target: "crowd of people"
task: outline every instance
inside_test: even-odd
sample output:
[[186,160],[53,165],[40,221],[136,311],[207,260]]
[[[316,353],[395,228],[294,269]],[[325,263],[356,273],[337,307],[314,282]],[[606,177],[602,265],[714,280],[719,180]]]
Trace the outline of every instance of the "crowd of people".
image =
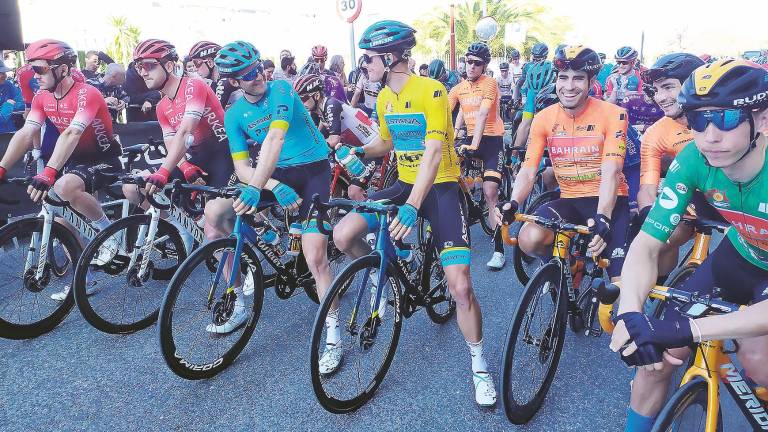
[[[282,50],[276,65],[250,42],[236,41],[223,45],[201,40],[184,56],[167,40],[147,39],[136,45],[131,63],[125,68],[100,51],[89,51],[79,72],[75,50],[63,41],[45,39],[28,44],[24,66],[15,70],[15,85],[8,78],[10,57],[0,68],[0,132],[16,131],[0,164],[0,177],[32,147],[41,147],[46,168],[33,179],[28,191],[35,202],[53,189],[102,230],[111,223],[93,193],[101,187],[94,166],[119,168],[120,145],[111,125],[128,105],[156,116],[168,152],[158,170],[144,172],[147,195],[160,190],[174,178],[217,186],[238,185],[239,198],[210,200],[205,207],[205,234],[211,241],[231,234],[236,215],[253,213],[264,197],[274,198],[284,208],[298,211],[303,222],[302,249],[321,298],[333,280],[327,258],[328,238],[309,209],[313,194],[329,200],[330,157],[340,157],[353,178],[359,171],[359,159],[377,159],[394,152],[399,178],[393,186],[366,196],[363,184],[351,184],[349,197],[386,201],[400,208],[389,229],[397,241],[409,234],[420,216],[430,222],[449,289],[457,307],[457,321],[471,357],[470,377],[477,404],[485,408],[496,404],[496,389],[483,350],[483,317],[470,272],[471,245],[460,185],[459,155],[470,155],[483,161],[482,186],[492,227],[510,223],[542,168],[549,187],[560,189],[560,198],[541,206],[535,214],[593,227],[589,253],[609,258],[608,277],[622,283],[617,324],[610,347],[637,369],[625,430],[649,431],[665,398],[673,362],[689,356],[688,345],[714,338],[740,338],[739,357],[751,380],[768,386],[768,326],[764,317],[768,307],[768,167],[764,134],[768,129],[768,68],[743,59],[714,59],[687,53],[670,53],[645,68],[633,47],[619,47],[610,65],[603,54],[582,45],[561,45],[551,52],[544,42],[533,45],[527,63],[516,49],[499,64],[499,77],[493,78],[490,47],[482,41],[470,44],[452,71],[439,58],[417,67],[411,51],[416,44],[415,30],[402,22],[384,20],[365,30],[357,46],[364,52],[348,75],[342,55],[330,56],[325,45],[315,45],[300,69],[292,52]],[[732,315],[695,319],[671,312],[662,320],[644,314],[642,307],[650,288],[676,265],[678,248],[692,237],[679,222],[690,202],[695,204],[697,215],[707,214],[731,226],[726,237],[683,288],[701,292],[719,287],[725,299],[750,306]],[[371,251],[364,237],[382,222],[371,215],[350,212],[332,229],[335,246],[352,258]],[[528,223],[519,231],[518,247],[531,257],[551,255],[554,232]],[[513,126],[514,146],[527,148],[508,201],[499,203],[499,190],[508,160],[504,140]],[[320,359],[320,372],[330,374],[342,363],[339,318],[331,313],[326,320],[326,349]],[[247,321],[247,310],[239,300],[227,322],[209,325],[209,333],[229,333]],[[488,267],[495,271],[504,268],[504,247],[499,230]],[[147,208],[136,186],[124,187],[126,198]],[[26,110],[25,124],[17,131],[9,119],[11,112]],[[346,137],[359,126],[370,132],[353,144]]]

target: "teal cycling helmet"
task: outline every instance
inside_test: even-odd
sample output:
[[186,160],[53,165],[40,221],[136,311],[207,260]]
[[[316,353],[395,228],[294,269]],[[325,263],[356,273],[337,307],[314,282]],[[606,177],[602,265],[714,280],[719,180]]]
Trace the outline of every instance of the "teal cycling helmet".
[[638,57],[638,53],[633,47],[625,46],[618,49],[615,56],[615,60],[621,60],[632,61]]
[[439,59],[435,59],[430,62],[428,69],[428,73],[430,77],[436,80],[441,80],[442,75],[447,75],[447,71],[445,65],[443,61]]
[[383,20],[375,23],[369,26],[364,32],[359,41],[358,48],[381,53],[400,52],[406,52],[416,45],[415,35],[416,31],[411,27],[401,22],[392,20]]
[[214,60],[216,66],[223,77],[232,78],[236,78],[241,77],[252,70],[254,66],[262,65],[259,51],[250,43],[242,41],[235,41],[224,46],[219,50]]
[[526,82],[529,88],[535,90],[539,90],[553,82],[557,74],[557,72],[550,61],[545,61],[541,63],[533,64],[528,71],[526,79]]

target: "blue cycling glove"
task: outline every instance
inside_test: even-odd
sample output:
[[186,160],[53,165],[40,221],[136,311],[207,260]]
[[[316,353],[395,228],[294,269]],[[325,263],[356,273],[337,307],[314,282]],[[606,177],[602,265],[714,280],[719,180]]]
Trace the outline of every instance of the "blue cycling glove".
[[295,190],[289,186],[281,182],[277,182],[279,183],[271,190],[277,200],[278,204],[282,207],[286,208],[293,205],[298,203],[299,197]]
[[413,205],[409,204],[405,204],[400,206],[398,210],[397,218],[400,224],[408,228],[412,228],[415,224],[417,219],[417,215],[418,211]]
[[638,346],[650,344],[656,345],[662,348],[676,348],[689,346],[695,342],[692,333],[689,319],[685,317],[661,320],[646,315],[639,312],[627,312],[616,317],[617,320],[623,320],[631,339]]
[[241,202],[250,207],[256,207],[260,200],[261,190],[252,186],[240,184],[238,188],[240,192],[239,198]]

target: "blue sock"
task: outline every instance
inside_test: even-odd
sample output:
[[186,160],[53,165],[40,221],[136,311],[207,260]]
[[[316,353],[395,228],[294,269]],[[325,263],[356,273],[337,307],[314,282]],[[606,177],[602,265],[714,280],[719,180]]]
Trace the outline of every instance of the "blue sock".
[[630,407],[627,412],[627,421],[625,429],[625,432],[646,432],[650,431],[657,417],[648,417],[640,415],[636,412]]

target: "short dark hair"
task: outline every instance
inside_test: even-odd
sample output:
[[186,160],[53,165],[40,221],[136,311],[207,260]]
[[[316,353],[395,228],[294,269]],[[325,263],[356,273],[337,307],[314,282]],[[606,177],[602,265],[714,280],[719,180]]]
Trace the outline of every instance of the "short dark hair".
[[429,66],[426,64],[421,64],[419,68],[419,70],[422,70],[427,69],[428,71]]
[[263,66],[265,69],[268,68],[275,68],[275,65],[273,61],[269,59],[265,59],[263,62]]
[[98,56],[99,54],[99,52],[94,50],[90,50],[86,52],[85,57],[86,58],[90,57],[90,56],[94,55]]

